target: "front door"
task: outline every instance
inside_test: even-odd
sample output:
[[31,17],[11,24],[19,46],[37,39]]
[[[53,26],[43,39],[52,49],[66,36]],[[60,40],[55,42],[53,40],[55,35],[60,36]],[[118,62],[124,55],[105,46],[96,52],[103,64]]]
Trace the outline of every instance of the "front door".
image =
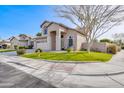
[[61,50],[64,50],[64,37],[65,36],[61,35]]
[[55,32],[51,32],[51,48],[52,50],[56,50],[56,32],[54,31]]

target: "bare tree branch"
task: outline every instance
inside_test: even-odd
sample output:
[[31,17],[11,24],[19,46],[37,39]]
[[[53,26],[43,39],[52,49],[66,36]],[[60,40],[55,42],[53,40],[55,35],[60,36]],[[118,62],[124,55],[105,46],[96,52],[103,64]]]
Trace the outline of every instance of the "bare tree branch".
[[114,6],[110,5],[75,5],[77,6],[71,5],[73,6],[62,6],[58,8],[56,12],[59,17],[62,17],[68,20],[74,24],[76,27],[77,25],[78,30],[82,32],[82,34],[83,34],[87,35],[85,36],[86,40],[90,47],[93,42],[95,38],[96,39],[102,35],[108,32],[110,29],[124,21],[124,7],[119,5],[112,5]]

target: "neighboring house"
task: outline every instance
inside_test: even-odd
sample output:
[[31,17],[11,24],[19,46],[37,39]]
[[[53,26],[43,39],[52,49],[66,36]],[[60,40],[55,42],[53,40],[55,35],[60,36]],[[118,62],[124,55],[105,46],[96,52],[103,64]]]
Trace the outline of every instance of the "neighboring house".
[[0,40],[0,48],[10,48],[11,42],[10,44],[10,40]]
[[54,51],[54,50],[58,50],[58,51],[66,49],[71,47],[74,50],[80,50],[82,47],[82,43],[85,43],[86,41],[84,37],[84,35],[82,35],[80,31],[77,30],[66,26],[60,23],[45,21],[41,24],[40,28],[41,27],[42,36],[38,36],[34,38],[34,47],[35,49],[40,48],[43,50]]
[[15,46],[23,46],[27,47],[31,45],[33,45],[33,41],[31,37],[27,35],[23,34],[18,35],[20,36],[13,36],[10,40],[11,44],[11,48],[13,48],[14,50]]

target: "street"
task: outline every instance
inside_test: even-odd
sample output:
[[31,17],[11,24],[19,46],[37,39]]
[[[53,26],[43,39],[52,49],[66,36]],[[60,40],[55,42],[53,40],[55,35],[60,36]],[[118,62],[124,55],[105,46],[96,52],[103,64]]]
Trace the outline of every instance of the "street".
[[26,73],[16,69],[15,68],[10,66],[3,63],[0,63],[0,88],[53,88],[55,87],[47,83],[46,82],[39,79],[31,75],[27,74]]

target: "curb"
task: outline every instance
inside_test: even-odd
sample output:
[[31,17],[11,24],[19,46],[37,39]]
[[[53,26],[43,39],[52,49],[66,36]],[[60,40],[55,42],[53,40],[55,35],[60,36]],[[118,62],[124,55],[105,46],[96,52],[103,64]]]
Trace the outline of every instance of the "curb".
[[101,74],[70,74],[72,75],[85,76],[111,76],[124,74],[124,71],[120,72],[112,73],[107,74],[109,73]]
[[30,58],[22,57],[20,58],[30,59],[34,60],[43,61],[54,63],[69,63],[76,64],[80,63],[78,64],[91,63],[105,63],[109,61],[104,62],[98,61],[70,61],[58,60],[50,60],[40,59],[36,59]]

